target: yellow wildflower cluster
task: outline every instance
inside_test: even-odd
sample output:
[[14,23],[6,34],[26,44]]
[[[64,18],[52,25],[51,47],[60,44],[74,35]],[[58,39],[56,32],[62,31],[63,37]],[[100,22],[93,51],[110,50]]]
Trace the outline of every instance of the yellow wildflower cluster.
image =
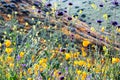
[[120,59],[118,58],[112,58],[112,64],[120,62]]

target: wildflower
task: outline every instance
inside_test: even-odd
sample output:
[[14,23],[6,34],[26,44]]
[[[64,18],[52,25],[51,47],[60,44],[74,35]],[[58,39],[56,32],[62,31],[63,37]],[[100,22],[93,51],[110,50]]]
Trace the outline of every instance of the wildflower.
[[58,11],[57,15],[59,16],[63,16],[65,14],[61,11]]
[[0,43],[0,49],[2,47],[2,43]]
[[82,14],[83,10],[81,10],[80,9],[79,14]]
[[105,31],[105,27],[102,27],[101,30],[101,32],[104,32]]
[[41,10],[38,10],[38,13],[41,13]]
[[90,43],[90,41],[86,40],[84,40],[82,44],[83,44],[84,47],[87,47]]
[[120,33],[120,28],[117,28],[116,31]]
[[103,17],[105,20],[108,20],[108,14],[104,14]]
[[94,27],[91,27],[90,30],[94,32],[96,31]]
[[117,26],[118,24],[118,22],[117,21],[113,21],[110,23],[114,26]]
[[112,64],[120,62],[120,59],[118,58],[112,58]]
[[11,41],[10,40],[6,40],[4,43],[6,47],[9,47],[11,45]]
[[20,54],[20,58],[22,58],[24,56],[24,52],[20,52],[19,56]]
[[32,74],[32,68],[28,68],[28,71],[27,69],[28,74]]
[[6,60],[7,63],[15,61],[14,60],[14,58],[9,56],[8,56]]
[[6,47],[5,52],[10,55],[13,51],[13,48],[7,48]]
[[10,63],[9,66],[10,68],[14,68],[14,63]]
[[85,67],[86,63],[86,62],[82,60],[81,60],[78,62],[79,66],[83,66],[84,65]]
[[74,66],[78,65],[79,63],[79,61],[75,60],[74,62]]
[[82,79],[80,80],[85,80],[87,76],[87,73],[86,72],[82,72]]
[[82,71],[77,69],[76,71],[77,75],[79,75],[83,72]]
[[71,58],[71,55],[68,53],[65,54],[65,59],[67,60]]
[[35,6],[32,6],[33,11],[35,8]]
[[82,55],[83,57],[87,56],[87,53],[84,51],[82,51]]
[[32,61],[33,62],[34,62],[35,56],[36,55],[32,55],[32,59],[31,57]]
[[64,80],[64,76],[62,76],[61,75],[60,80]]
[[92,3],[91,6],[93,9],[97,9],[97,8],[96,4]]
[[39,66],[40,65],[36,64],[35,63],[34,68],[35,71],[39,70]]
[[27,78],[27,80],[32,80],[32,78]]
[[116,0],[113,1],[115,2],[112,2],[113,5],[118,6],[119,6],[119,2]]
[[52,5],[53,4],[49,3],[48,2],[47,7],[51,7]]
[[25,25],[26,26],[30,25],[26,22]]
[[25,64],[21,64],[22,67],[26,67],[28,65]]
[[103,7],[105,5],[101,4],[100,3],[99,7]]
[[69,22],[71,20],[73,19],[70,17],[68,17]]
[[103,21],[101,20],[97,20],[97,23],[101,24]]
[[70,2],[68,5],[72,6],[74,4]]
[[20,56],[18,54],[17,56],[17,60],[20,60]]

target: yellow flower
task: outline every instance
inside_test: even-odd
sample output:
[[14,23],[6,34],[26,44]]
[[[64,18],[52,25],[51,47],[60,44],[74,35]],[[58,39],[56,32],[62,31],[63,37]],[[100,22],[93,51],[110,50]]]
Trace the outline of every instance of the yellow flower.
[[22,58],[24,56],[24,52],[20,52],[20,57]]
[[6,77],[9,78],[10,78],[10,73],[6,73]]
[[104,14],[103,17],[105,20],[108,20],[108,14]]
[[78,62],[79,66],[83,66],[84,65],[85,67],[86,63],[86,62],[82,60],[81,60]]
[[92,3],[91,6],[93,9],[97,9],[97,8],[96,4]]
[[94,27],[91,27],[90,30],[94,32],[96,31]]
[[39,70],[39,66],[40,65],[36,64],[35,63],[34,68],[35,71]]
[[10,55],[13,51],[13,48],[7,48],[6,47],[5,52]]
[[90,68],[91,66],[91,64],[89,62],[87,65],[87,68]]
[[74,63],[75,66],[79,64],[79,61],[75,60]]
[[104,32],[105,31],[105,27],[102,27],[101,30],[101,32]]
[[120,62],[120,59],[118,58],[112,58],[112,64]]
[[28,71],[27,69],[28,74],[32,74],[32,68],[28,68]]
[[81,70],[76,70],[77,75],[79,75],[83,72]]
[[0,42],[0,47],[1,49],[2,45]]
[[14,68],[14,63],[10,63],[9,66],[10,68]]
[[32,61],[33,62],[34,62],[35,56],[36,55],[32,55],[32,59],[31,57]]
[[39,61],[39,65],[43,65],[42,64],[47,62],[47,59],[43,58]]
[[86,72],[82,72],[82,77],[85,78],[87,77],[87,73]]
[[68,53],[65,54],[65,59],[67,60],[71,58],[71,55]]
[[116,31],[120,33],[120,28],[117,28]]
[[32,78],[27,78],[27,80],[32,80]]
[[83,41],[83,46],[86,47],[90,44],[90,41],[86,40]]
[[82,51],[82,56],[85,57],[87,56],[87,53],[84,51]]
[[80,9],[79,14],[82,14],[83,11],[81,10]]
[[14,58],[9,56],[8,56],[6,60],[7,63],[15,61],[14,60]]
[[6,40],[4,43],[6,47],[9,47],[11,45],[11,41],[10,40]]

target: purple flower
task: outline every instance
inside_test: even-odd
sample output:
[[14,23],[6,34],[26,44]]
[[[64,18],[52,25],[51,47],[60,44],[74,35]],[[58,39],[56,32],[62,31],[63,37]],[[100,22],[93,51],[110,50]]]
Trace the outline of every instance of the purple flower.
[[113,21],[110,23],[114,26],[117,26],[118,24],[118,22],[117,21]]
[[97,20],[97,23],[101,24],[103,21],[101,20]]
[[64,14],[64,12],[60,11],[58,11],[57,15],[59,16],[63,16]]
[[68,17],[69,22],[71,20],[73,19],[70,17]]
[[62,76],[61,75],[60,80],[64,80],[64,76]]
[[18,59],[16,60],[20,60],[20,56],[18,54],[16,58]]
[[119,2],[116,0],[115,0],[111,3],[114,4],[112,5],[119,6]]
[[99,7],[103,7],[105,5],[101,4],[100,3]]
[[51,7],[52,5],[53,4],[49,3],[48,2],[47,7]]
[[21,64],[22,67],[26,67],[28,65],[25,64]]
[[38,13],[41,13],[41,10],[38,10]]
[[74,4],[70,2],[69,5],[72,6]]

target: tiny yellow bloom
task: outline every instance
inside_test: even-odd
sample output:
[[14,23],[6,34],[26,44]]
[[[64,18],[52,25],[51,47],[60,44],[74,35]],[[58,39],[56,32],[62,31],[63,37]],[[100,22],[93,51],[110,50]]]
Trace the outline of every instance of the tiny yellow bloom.
[[81,10],[80,9],[79,14],[82,14],[83,11]]
[[35,63],[34,68],[35,71],[39,70],[39,66],[40,65],[36,64]]
[[6,47],[5,52],[10,55],[13,51],[13,48],[7,48]]
[[81,70],[76,70],[77,75],[79,75],[83,72]]
[[108,14],[104,14],[103,17],[105,20],[108,20]]
[[35,9],[35,6],[32,6],[32,9]]
[[70,53],[66,53],[65,56],[66,61],[67,60],[71,58],[71,57]]
[[82,51],[82,56],[85,57],[87,56],[87,53],[84,51]]
[[87,77],[87,73],[86,72],[82,72],[82,77],[85,78]]
[[120,62],[120,59],[118,58],[112,58],[112,64]]
[[14,63],[10,63],[9,66],[10,68],[14,68]]
[[104,32],[105,31],[105,27],[102,27],[101,30],[101,32]]
[[25,53],[24,52],[20,52],[20,54],[19,54],[21,58],[23,57]]
[[94,32],[96,31],[94,27],[91,27],[90,30]]
[[83,41],[83,46],[86,47],[90,44],[90,41],[86,40]]
[[92,3],[91,6],[93,9],[97,9],[97,8],[96,4]]
[[2,43],[0,43],[0,49],[2,47]]
[[9,56],[8,56],[6,60],[7,64],[9,62],[13,62],[14,60],[14,58]]
[[4,43],[6,47],[9,47],[11,45],[11,41],[10,40],[6,40]]
[[27,21],[25,24],[25,26],[28,26],[29,25]]
[[28,74],[32,74],[32,68],[28,68],[28,71],[27,69]]
[[27,78],[27,80],[32,80],[32,78]]

